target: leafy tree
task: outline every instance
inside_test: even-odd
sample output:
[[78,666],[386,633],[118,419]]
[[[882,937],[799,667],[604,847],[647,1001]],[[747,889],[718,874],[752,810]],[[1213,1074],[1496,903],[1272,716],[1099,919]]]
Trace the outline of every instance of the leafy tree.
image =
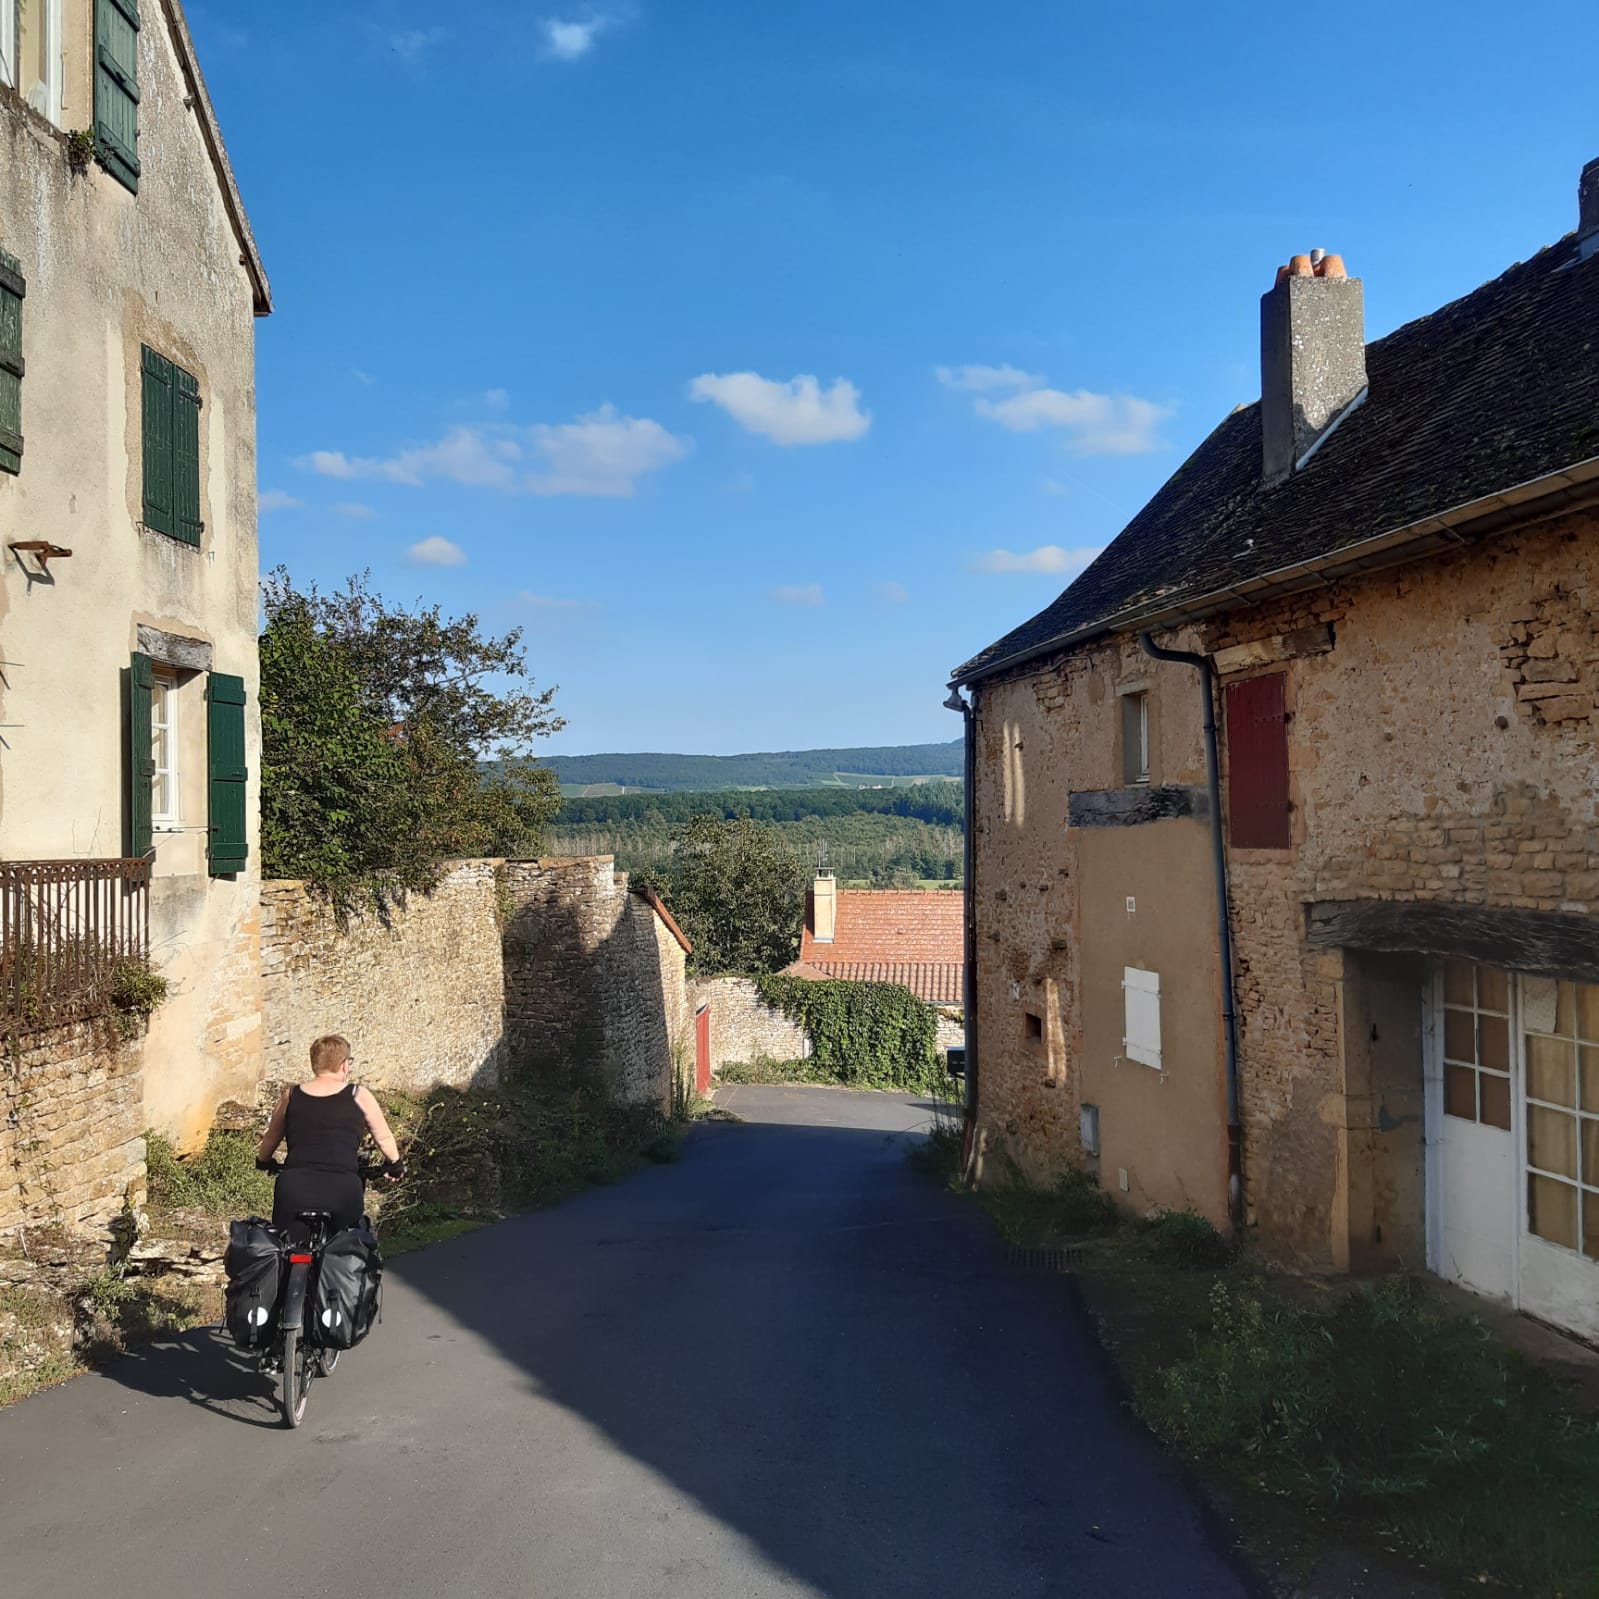
[[673,861],[655,880],[693,948],[695,968],[701,973],[778,971],[794,959],[798,948],[808,874],[803,864],[773,829],[748,818],[696,817],[675,830]]
[[344,905],[361,888],[377,895],[432,884],[439,860],[466,855],[535,853],[560,799],[554,779],[532,757],[533,742],[564,725],[552,708],[554,690],[534,691],[518,629],[498,638],[483,635],[476,615],[445,619],[439,607],[394,608],[373,593],[364,574],[333,595],[296,588],[280,567],[264,583],[261,658],[263,870],[267,875],[304,878],[328,890]]

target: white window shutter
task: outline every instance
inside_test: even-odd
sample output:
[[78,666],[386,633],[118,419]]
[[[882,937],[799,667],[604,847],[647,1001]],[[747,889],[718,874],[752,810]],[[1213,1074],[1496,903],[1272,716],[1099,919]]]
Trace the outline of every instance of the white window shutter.
[[1159,1069],[1162,1065],[1158,974],[1132,967],[1125,967],[1123,984],[1125,1024],[1124,1053],[1128,1059]]

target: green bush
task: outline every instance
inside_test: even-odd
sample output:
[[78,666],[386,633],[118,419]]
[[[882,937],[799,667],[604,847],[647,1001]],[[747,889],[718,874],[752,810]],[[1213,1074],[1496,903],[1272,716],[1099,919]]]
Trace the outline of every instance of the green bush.
[[171,1142],[159,1133],[147,1132],[147,1182],[151,1203],[167,1208],[197,1207],[215,1216],[231,1218],[252,1214],[269,1214],[272,1202],[272,1178],[253,1169],[258,1138],[246,1132],[213,1129],[199,1155],[186,1158],[178,1156]]
[[1162,1211],[1148,1223],[1150,1246],[1157,1258],[1185,1268],[1213,1268],[1226,1265],[1233,1255],[1233,1247],[1229,1239],[1220,1234],[1208,1219],[1193,1209]]
[[1471,1571],[1492,1571],[1538,1593],[1599,1594],[1599,1424],[1565,1413],[1548,1378],[1501,1346],[1475,1318],[1430,1307],[1405,1280],[1347,1291],[1326,1308],[1300,1309],[1220,1279],[1212,1291],[1212,1330],[1189,1357],[1161,1370],[1141,1386],[1139,1408],[1163,1437],[1197,1454],[1227,1460],[1267,1491],[1316,1503],[1342,1501],[1367,1506],[1415,1550]]
[[406,1158],[406,1176],[396,1184],[378,1183],[372,1190],[385,1238],[418,1241],[448,1234],[449,1224],[491,1219],[549,1204],[583,1187],[617,1181],[641,1158],[661,1162],[677,1158],[677,1148],[668,1119],[656,1108],[618,1106],[600,1084],[556,1086],[514,1083],[493,1094],[439,1087],[423,1098],[379,1091],[378,1096]]
[[1099,1186],[1091,1174],[1071,1167],[1044,1186],[1028,1182],[1018,1167],[1008,1162],[996,1179],[979,1188],[977,1196],[1008,1243],[1019,1246],[1044,1247],[1103,1232],[1115,1226],[1120,1218],[1114,1202]]
[[761,976],[754,979],[760,999],[805,1028],[813,1043],[809,1064],[820,1078],[851,1086],[941,1095],[949,1090],[943,1059],[937,1047],[937,1025],[934,1011],[907,990],[894,984],[831,980],[817,981],[781,976]]

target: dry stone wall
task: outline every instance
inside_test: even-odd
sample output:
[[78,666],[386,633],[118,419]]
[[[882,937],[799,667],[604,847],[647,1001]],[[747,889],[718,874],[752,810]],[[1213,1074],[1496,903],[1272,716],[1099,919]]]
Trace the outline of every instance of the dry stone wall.
[[686,1048],[684,950],[647,902],[628,891],[627,875],[615,872],[612,856],[506,862],[501,872],[506,913],[504,968],[505,1053],[517,1069],[570,1077],[601,1076],[624,1103],[670,1103],[672,1081]]
[[785,1061],[809,1058],[813,1048],[804,1027],[762,1002],[752,980],[734,975],[701,980],[693,985],[690,998],[695,1011],[705,1004],[710,1006],[710,1030],[711,1068],[713,1072],[725,1064],[748,1064],[760,1059]]
[[498,1082],[503,1063],[501,936],[494,860],[455,862],[430,894],[412,894],[388,914],[358,913],[341,929],[330,907],[302,883],[276,880],[263,884],[262,946],[266,1080],[295,1080],[308,1070],[308,1045],[321,1034],[339,1032],[351,1040],[359,1079],[374,1085],[419,1092],[437,1085],[486,1087]]
[[21,1227],[51,1223],[83,1224],[107,1220],[129,1203],[143,1204],[146,1150],[143,1135],[143,1035],[123,1040],[113,1020],[101,1019],[18,1038],[0,1061],[0,1234]]

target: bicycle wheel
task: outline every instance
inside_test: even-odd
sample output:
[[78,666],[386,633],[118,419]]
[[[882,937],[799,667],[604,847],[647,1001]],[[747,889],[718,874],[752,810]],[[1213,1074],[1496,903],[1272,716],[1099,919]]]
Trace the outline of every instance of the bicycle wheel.
[[323,1348],[319,1352],[319,1375],[325,1377],[330,1376],[337,1367],[342,1351],[337,1349]]
[[299,1427],[303,1419],[313,1372],[314,1352],[303,1344],[300,1329],[291,1329],[284,1333],[283,1364],[280,1382],[280,1402],[286,1426],[292,1429]]

